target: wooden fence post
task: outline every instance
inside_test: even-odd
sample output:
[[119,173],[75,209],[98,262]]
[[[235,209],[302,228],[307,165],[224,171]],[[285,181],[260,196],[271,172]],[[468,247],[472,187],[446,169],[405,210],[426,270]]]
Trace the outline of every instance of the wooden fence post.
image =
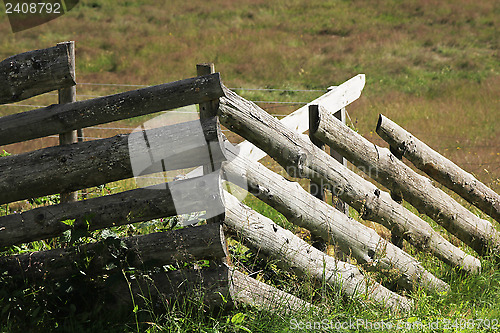
[[[391,231],[391,242],[400,248],[404,247],[403,246],[403,238],[401,234],[398,229],[394,229],[392,230]],[[403,198],[402,194],[392,190],[391,189],[390,194],[392,199],[400,204],[402,204],[403,200]],[[400,160],[402,160],[403,155],[391,146],[390,147],[390,151],[394,156]]]
[[[76,85],[61,89],[58,90],[58,103],[60,104],[71,103],[76,102]],[[59,134],[59,145],[71,144],[78,141],[78,132],[73,130],[68,132]],[[76,70],[75,72],[75,52],[74,41],[69,41],[60,44],[65,44],[68,46],[70,71],[75,79]],[[73,202],[77,201],[78,192],[76,190],[75,192],[61,193],[61,202]]]
[[[319,199],[323,201],[325,200],[324,190],[323,185],[315,182],[311,180],[310,183],[310,194]],[[319,121],[318,116],[318,104],[310,104],[309,107],[309,129],[314,128],[314,124],[315,124]],[[320,149],[324,150],[324,143],[313,135],[312,131],[309,131],[309,137],[312,143]]]
[[[208,102],[199,104],[199,111],[200,119],[204,119],[212,117],[217,113],[218,105],[218,100],[213,100]],[[215,67],[214,63],[201,63],[196,65],[197,71],[197,76],[202,76],[216,73],[215,72]],[[205,175],[215,171],[221,168],[221,163],[214,163],[212,162],[208,165],[203,165],[203,174]],[[215,216],[217,217],[208,218],[206,223],[215,223],[220,221],[224,216]],[[209,155],[212,156],[211,148],[208,144]],[[208,211],[206,211],[207,216],[213,215]]]
[[[349,206],[336,195],[336,193],[332,193],[332,205],[340,211],[349,216]],[[347,161],[341,154],[334,150],[330,146],[330,155],[336,160],[344,166],[347,167]],[[335,118],[339,119],[344,125],[346,122],[346,111],[345,107],[333,113]],[[330,86],[327,90],[328,92],[336,89],[336,86]]]
[[[325,201],[325,190],[322,183],[318,183],[311,180],[310,183],[309,193],[320,200]],[[310,104],[309,107],[309,129],[314,128],[316,123],[319,121],[318,116],[318,104]],[[311,233],[311,242],[314,247],[319,250],[323,251],[327,251],[328,244],[317,234]],[[309,137],[312,143],[323,151],[325,146],[323,142],[315,137],[310,129],[309,133]]]

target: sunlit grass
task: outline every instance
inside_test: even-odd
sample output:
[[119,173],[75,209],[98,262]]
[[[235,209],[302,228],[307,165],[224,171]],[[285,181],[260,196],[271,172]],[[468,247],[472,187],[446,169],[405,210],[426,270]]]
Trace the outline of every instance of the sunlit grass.
[[[376,144],[387,146],[374,132],[379,112],[384,114],[496,190],[500,191],[499,116],[500,61],[498,57],[498,20],[500,8],[494,1],[348,1],[194,1],[108,1],[82,0],[69,14],[37,28],[11,35],[4,11],[0,13],[0,46],[0,60],[16,53],[52,46],[64,40],[76,40],[77,82],[153,85],[196,76],[196,63],[214,61],[226,86],[250,88],[313,89],[324,91],[331,85],[337,85],[359,73],[366,73],[367,83],[360,99],[348,107],[353,128]],[[197,311],[199,307],[174,304],[163,315],[154,315],[147,307],[140,311],[152,317],[139,323],[143,332],[277,332],[290,330],[291,320],[316,321],[326,319],[336,322],[359,318],[371,321],[388,320],[410,323],[414,321],[500,319],[499,282],[498,267],[491,258],[482,258],[483,273],[477,276],[467,276],[451,269],[428,254],[419,252],[405,242],[405,250],[417,257],[429,271],[449,283],[452,289],[448,295],[431,295],[419,289],[407,295],[417,300],[418,308],[405,316],[392,314],[375,307],[365,307],[339,296],[338,290],[325,291],[308,279],[299,279],[277,268],[274,261],[243,260],[246,248],[232,239],[241,270],[256,269],[258,278],[314,302],[323,310],[319,313],[282,316],[243,307],[219,315]],[[73,317],[57,322],[35,298],[42,290],[29,288],[14,295],[17,299],[25,297],[25,316],[34,320],[29,323],[46,329],[112,331],[136,331],[137,323],[132,315],[121,324],[88,323],[88,318]],[[238,91],[245,98],[261,101],[308,102],[319,96],[323,92]],[[282,226],[301,235],[301,230],[289,223],[281,214],[249,195],[244,202]],[[132,87],[79,85],[79,100],[136,89]],[[10,248],[5,253],[19,253],[67,246],[67,240],[56,238]],[[116,228],[114,232],[121,236],[164,230],[165,220]],[[1,148],[14,154],[57,144],[57,138],[44,138]],[[88,190],[87,198],[118,192],[136,187],[135,181],[131,179]],[[271,114],[288,114],[302,105],[261,104]],[[58,97],[51,93],[18,104],[48,105],[56,102]],[[419,215],[467,253],[474,253],[424,215]],[[91,129],[85,132],[92,137],[107,137],[127,131]],[[28,110],[35,107],[0,106],[0,116]],[[351,216],[372,227],[387,239],[388,231],[374,223],[360,220],[356,212],[351,209]],[[152,117],[147,116],[111,125],[130,128]],[[284,176],[283,169],[266,157],[261,163]],[[15,325],[7,320],[0,323],[0,330],[12,331]],[[6,318],[12,309],[2,301],[1,317]],[[454,195],[457,200],[483,218],[488,218]],[[1,205],[0,214],[13,213],[7,205]],[[300,179],[301,186],[307,188],[308,182]],[[457,328],[451,331],[478,331]],[[95,232],[92,237],[99,239],[101,233]],[[382,276],[375,276],[383,283],[387,283]],[[407,332],[431,331],[414,329]],[[242,139],[230,136],[235,142]],[[71,304],[64,304],[69,312]]]

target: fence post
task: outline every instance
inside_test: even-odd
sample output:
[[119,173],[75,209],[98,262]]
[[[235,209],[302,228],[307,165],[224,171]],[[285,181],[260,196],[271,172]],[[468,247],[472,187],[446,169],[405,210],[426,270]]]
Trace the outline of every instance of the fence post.
[[[218,107],[218,100],[215,100],[199,104],[199,109],[200,119],[212,117],[216,114]],[[197,73],[198,76],[202,76],[211,74],[215,73],[215,67],[214,63],[201,63],[196,65]],[[203,166],[203,174],[205,175],[220,169],[221,165],[220,163],[215,164],[211,163]],[[207,223],[215,223],[221,221],[221,216],[215,216],[207,219]],[[209,152],[211,157],[211,147],[208,145]],[[213,215],[207,211],[207,216]]]
[[[76,85],[67,88],[59,89],[58,92],[58,100],[59,104],[62,104],[76,102]],[[77,131],[70,131],[68,132],[59,134],[59,145],[71,144],[78,141],[78,135]],[[69,60],[70,70],[75,78],[75,52],[74,41],[69,41],[60,44],[67,44],[69,53]],[[61,193],[61,202],[72,202],[77,201],[78,192],[76,190],[75,192]]]
[[[332,205],[337,209],[348,216],[349,216],[349,206],[333,193],[332,194]],[[347,167],[347,161],[341,154],[334,150],[330,148],[330,155],[344,166]],[[342,108],[334,113],[334,117],[338,118],[344,125],[346,122],[346,109]],[[327,90],[328,92],[336,88],[336,86],[330,86]]]
[[[310,194],[319,199],[323,201],[325,200],[324,189],[322,184],[319,184],[311,180],[310,183]],[[309,129],[314,128],[314,124],[318,123],[318,117],[319,113],[317,104],[310,104],[309,107]],[[322,141],[318,139],[309,131],[309,137],[312,143],[319,148],[323,150],[325,145]]]
[[[395,228],[396,229],[391,230],[391,242],[398,247],[401,248],[403,247],[403,238],[400,232]],[[403,198],[401,194],[394,191],[390,191],[390,194],[392,199],[400,204],[402,204]],[[389,147],[391,153],[397,158],[400,160],[402,160],[403,155],[392,146]]]

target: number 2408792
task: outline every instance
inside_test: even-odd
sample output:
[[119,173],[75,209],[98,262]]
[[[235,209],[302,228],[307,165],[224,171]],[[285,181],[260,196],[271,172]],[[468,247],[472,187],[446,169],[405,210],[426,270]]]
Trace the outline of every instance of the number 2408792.
[[48,2],[28,3],[14,3],[6,2],[5,5],[7,14],[62,14],[61,7],[61,3],[57,2],[52,3]]

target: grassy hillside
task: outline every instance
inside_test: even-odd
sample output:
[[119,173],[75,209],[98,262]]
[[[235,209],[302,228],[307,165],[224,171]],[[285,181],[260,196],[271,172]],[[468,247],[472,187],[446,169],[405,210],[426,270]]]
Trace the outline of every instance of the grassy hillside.
[[[366,74],[367,82],[361,98],[349,107],[349,124],[374,143],[386,145],[374,132],[378,114],[383,113],[498,191],[500,187],[500,60],[499,46],[500,2],[493,0],[480,1],[462,0],[379,0],[373,1],[275,0],[206,1],[82,0],[72,11],[60,18],[44,25],[12,35],[6,14],[0,4],[0,60],[17,53],[48,47],[65,40],[76,40],[77,83],[101,83],[118,85],[78,85],[80,100],[135,88],[129,85],[152,85],[196,76],[195,64],[202,62],[214,62],[227,87],[286,89],[284,91],[238,90],[244,97],[258,101],[287,102],[291,104],[259,103],[273,114],[286,114],[318,96],[330,86],[339,84],[360,73]],[[483,274],[477,277],[467,277],[452,271],[429,256],[413,253],[434,273],[452,286],[450,295],[428,295],[419,290],[411,294],[420,306],[417,312],[404,317],[342,301],[334,291],[318,290],[316,286],[303,280],[291,280],[270,264],[262,278],[292,292],[299,291],[305,298],[318,299],[318,294],[331,293],[323,301],[324,315],[304,315],[305,320],[319,320],[326,317],[337,322],[359,317],[369,320],[443,320],[498,319],[500,280],[498,266],[487,259],[483,260]],[[217,319],[189,308],[190,316],[175,311],[144,325],[152,332],[168,329],[172,331],[241,332],[249,330],[253,332],[288,331],[291,320],[245,308]],[[13,153],[31,150],[56,143],[55,139],[45,139],[0,148]],[[280,223],[282,216],[250,197],[246,203]],[[47,94],[18,104],[45,105],[56,101],[55,94]],[[0,115],[29,110],[31,106],[0,106]],[[87,131],[89,136],[102,137],[117,134],[122,130]],[[79,330],[84,321],[67,323],[66,329]],[[122,122],[113,127],[134,127],[138,122]],[[49,313],[43,319],[54,326]],[[2,319],[10,310],[6,307],[2,309]],[[136,330],[134,321],[128,329]],[[462,331],[456,326],[449,331]],[[37,244],[42,249],[48,244]]]

